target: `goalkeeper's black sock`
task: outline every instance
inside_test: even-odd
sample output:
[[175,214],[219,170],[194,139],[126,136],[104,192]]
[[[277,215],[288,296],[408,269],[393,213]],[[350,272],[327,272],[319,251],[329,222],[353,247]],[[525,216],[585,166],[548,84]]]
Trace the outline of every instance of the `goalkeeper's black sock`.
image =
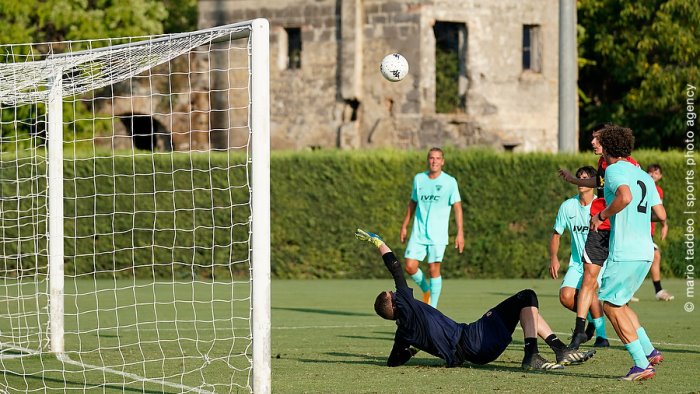
[[554,334],[552,334],[546,338],[545,341],[552,350],[561,350],[565,348],[567,346]]
[[661,291],[662,290],[662,286],[661,285],[660,280],[658,281],[653,281],[653,283],[655,290],[655,294]]
[[525,338],[524,343],[525,358],[528,359],[534,354],[539,352],[537,343],[537,339],[536,337],[534,338]]
[[574,334],[580,333],[584,333],[585,323],[586,325],[586,320],[585,318],[577,317],[576,320],[574,332]]

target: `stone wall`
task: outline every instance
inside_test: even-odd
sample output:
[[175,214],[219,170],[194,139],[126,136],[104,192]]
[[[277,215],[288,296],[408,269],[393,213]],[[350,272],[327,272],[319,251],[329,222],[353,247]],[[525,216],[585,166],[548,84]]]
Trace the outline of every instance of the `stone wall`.
[[[482,0],[387,1],[373,0],[268,0],[264,2],[249,0],[199,0],[199,27],[204,28],[262,17],[271,21],[271,143],[273,149],[394,147],[422,149],[432,146],[457,146],[485,145],[520,151],[557,151],[558,79],[558,1]],[[466,50],[462,83],[466,89],[463,106],[453,114],[435,114],[435,37],[432,29],[436,21],[462,23],[466,26]],[[539,25],[541,32],[541,72],[522,71],[523,25]],[[385,81],[378,70],[381,57],[392,52],[402,53],[410,63],[410,73],[403,81],[396,83]],[[300,28],[302,38],[301,68],[287,69],[287,34],[284,28]]]

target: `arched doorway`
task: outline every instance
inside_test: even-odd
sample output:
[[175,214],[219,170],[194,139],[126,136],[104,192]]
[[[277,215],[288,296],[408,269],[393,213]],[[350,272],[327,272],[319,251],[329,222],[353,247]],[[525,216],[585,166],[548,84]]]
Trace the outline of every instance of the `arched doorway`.
[[126,129],[128,134],[132,137],[132,141],[134,148],[141,150],[154,151],[173,151],[171,136],[169,130],[161,123],[152,116],[144,114],[132,114],[130,115],[123,115],[119,117]]

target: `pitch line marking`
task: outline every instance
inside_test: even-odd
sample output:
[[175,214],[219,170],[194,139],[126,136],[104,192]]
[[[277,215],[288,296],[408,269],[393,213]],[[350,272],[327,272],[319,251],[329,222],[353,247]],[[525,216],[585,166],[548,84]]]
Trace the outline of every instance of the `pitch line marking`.
[[[382,324],[375,324],[371,325],[331,325],[293,326],[271,326],[272,330],[289,330],[312,329],[333,329],[356,328],[365,328],[388,327],[392,327],[392,325]],[[677,347],[695,347],[700,348],[700,344],[683,344],[664,342],[652,342],[653,344],[658,345]],[[553,332],[558,335],[569,335],[572,333],[558,332]],[[617,338],[606,338],[610,341],[622,342]],[[518,326],[516,330],[522,331],[522,328]]]

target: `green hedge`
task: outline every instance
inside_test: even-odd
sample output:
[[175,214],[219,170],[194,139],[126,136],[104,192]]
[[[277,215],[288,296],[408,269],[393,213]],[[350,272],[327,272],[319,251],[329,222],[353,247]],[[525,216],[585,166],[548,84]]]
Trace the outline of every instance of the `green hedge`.
[[[65,275],[92,275],[96,277],[168,277],[173,278],[210,277],[231,278],[248,270],[249,206],[250,195],[244,158],[219,154],[176,154],[105,156],[90,158],[78,157],[64,165]],[[48,209],[45,188],[46,162],[30,163],[23,156],[11,161],[3,157],[0,175],[2,206],[1,226],[3,230],[1,271],[8,277],[46,273],[48,241],[43,235],[47,226],[45,216]],[[36,195],[34,199],[22,198],[30,194]]]
[[[66,274],[126,277],[235,277],[247,272],[249,196],[245,158],[220,154],[173,154],[79,158],[64,165],[66,204]],[[384,268],[374,249],[353,240],[354,228],[361,227],[380,233],[400,258],[405,250],[399,241],[400,226],[408,203],[413,175],[425,168],[425,152],[375,150],[350,152],[326,151],[296,153],[274,152],[271,161],[272,274],[278,278],[360,278],[385,277]],[[463,202],[465,226],[465,252],[461,255],[449,246],[441,269],[446,277],[534,278],[547,276],[549,237],[558,206],[565,199],[576,194],[576,188],[556,177],[559,166],[573,170],[583,165],[594,165],[597,159],[592,153],[571,155],[513,154],[474,150],[447,150],[445,171],[458,178]],[[6,155],[0,156],[1,246],[0,275],[11,276],[45,274],[47,239],[35,235],[44,233],[47,223],[33,219],[46,215],[44,163]],[[663,187],[670,226],[669,238],[661,244],[663,255],[662,268],[665,275],[682,275],[685,270],[682,217],[685,203],[685,166],[681,152],[639,151],[634,156],[643,164],[658,162],[664,167]],[[568,236],[564,237],[560,251],[562,261],[568,260]],[[36,199],[19,198],[30,193],[37,195]],[[450,232],[456,232],[453,219]]]
[[[284,278],[352,278],[385,277],[384,268],[373,249],[354,241],[352,233],[357,226],[380,233],[399,257],[403,257],[404,247],[399,241],[400,227],[410,195],[413,174],[425,169],[426,152],[369,151],[346,152],[275,153],[272,162],[272,237],[273,275]],[[475,150],[447,150],[445,170],[458,180],[463,201],[465,229],[465,252],[461,255],[449,246],[441,269],[446,277],[523,278],[540,278],[548,275],[548,243],[557,209],[562,201],[576,194],[576,188],[560,179],[555,172],[561,167],[574,171],[582,165],[595,165],[598,158],[591,153],[568,155],[499,153]],[[677,152],[639,151],[634,156],[643,164],[659,162],[665,170],[661,185],[665,192],[670,228],[668,239],[661,243],[663,273],[680,275],[684,272],[681,218],[685,202],[684,187],[685,170],[682,155]],[[560,259],[567,262],[569,239],[566,234],[560,248]],[[451,220],[451,238],[455,232],[454,220]]]

